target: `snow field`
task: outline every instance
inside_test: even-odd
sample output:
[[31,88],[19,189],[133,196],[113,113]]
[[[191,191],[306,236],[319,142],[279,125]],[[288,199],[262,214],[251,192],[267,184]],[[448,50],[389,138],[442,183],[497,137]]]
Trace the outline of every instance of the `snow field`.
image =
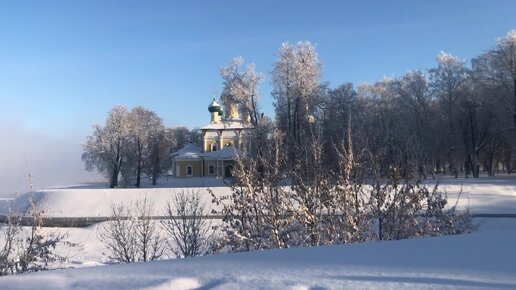
[[[146,196],[153,202],[158,214],[162,213],[168,201],[172,200],[173,195],[181,191],[194,192],[199,192],[204,195],[205,201],[208,208],[217,210],[221,208],[211,203],[212,198],[202,184],[214,185],[211,189],[217,197],[228,195],[232,192],[229,187],[224,187],[217,184],[218,180],[211,180],[205,181],[198,179],[189,181],[191,185],[200,185],[196,187],[175,187],[171,180],[167,188],[119,188],[115,189],[78,187],[44,190],[33,193],[28,193],[20,196],[13,201],[8,199],[0,200],[0,214],[8,212],[9,208],[20,211],[27,206],[30,196],[34,200],[41,201],[41,205],[46,211],[46,216],[57,217],[98,217],[109,216],[109,209],[111,204],[133,202]],[[469,208],[472,213],[493,213],[498,214],[507,213],[516,214],[516,176],[500,176],[502,177],[472,179],[460,178],[456,180],[451,178],[443,178],[438,181],[440,190],[447,193],[449,202],[449,206],[453,206],[460,195],[457,205],[459,209]],[[426,183],[430,185],[435,184],[435,180],[427,180]],[[180,185],[186,182],[182,179],[175,179]]]
[[[0,289],[516,289],[516,250],[516,218],[474,218],[480,225],[479,232],[469,235],[358,244],[227,254],[189,259],[91,267],[109,263],[102,253],[106,251],[96,232],[105,224],[101,223],[84,228],[45,228],[44,231],[66,233],[68,241],[78,245],[74,247],[59,247],[59,254],[68,257],[69,262],[58,266],[79,268],[27,274],[0,278]],[[34,193],[33,197],[42,201],[48,215],[58,217],[108,216],[110,203],[128,203],[146,196],[152,200],[157,211],[161,211],[174,194],[182,190],[205,192],[205,187],[190,188],[153,188],[131,189],[79,188],[52,189]],[[494,178],[466,179],[455,180],[447,178],[440,180],[440,188],[447,192],[451,207],[462,189],[461,198],[458,203],[459,209],[467,207],[474,213],[507,213],[516,214],[516,176]],[[30,195],[22,195],[14,201],[6,200],[0,208],[0,212],[14,206],[20,208],[26,205]],[[214,187],[213,191],[218,196],[228,195],[231,191],[226,187]],[[206,204],[211,207],[211,196],[205,193]]]
[[358,244],[228,254],[180,260],[174,260],[51,271],[14,276],[2,277],[0,281],[3,289],[222,289],[512,289],[516,288],[516,253],[513,246],[516,242],[516,231],[493,231],[464,235],[386,242],[377,242]]

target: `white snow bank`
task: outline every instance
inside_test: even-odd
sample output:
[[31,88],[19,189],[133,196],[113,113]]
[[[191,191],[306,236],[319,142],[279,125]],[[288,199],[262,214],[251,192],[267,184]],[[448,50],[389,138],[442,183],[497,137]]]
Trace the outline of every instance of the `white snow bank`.
[[516,289],[516,252],[514,248],[516,241],[516,231],[492,231],[467,235],[374,243],[242,253],[178,260],[72,269],[35,273],[0,278],[1,289],[194,289],[359,289]]
[[[119,188],[115,189],[103,188],[94,185],[45,190],[33,193],[29,193],[19,196],[15,201],[9,200],[0,200],[0,214],[8,212],[9,207],[21,212],[27,205],[29,197],[41,201],[47,216],[62,217],[85,217],[108,216],[109,208],[112,203],[129,202],[134,201],[146,196],[153,202],[157,210],[161,212],[173,195],[183,190],[192,192],[198,191],[204,195],[207,206],[213,208],[211,197],[206,190],[209,186],[217,196],[227,195],[231,193],[230,188],[223,186],[223,181],[212,178],[196,178],[190,179],[172,178],[167,181],[162,181],[161,187],[131,188]],[[438,181],[440,190],[444,191],[448,194],[449,205],[453,206],[460,191],[462,192],[458,205],[459,209],[469,208],[473,213],[501,214],[505,213],[516,214],[516,176],[499,176],[501,177],[463,178],[456,179],[450,178],[443,178]],[[427,184],[435,184],[435,180],[427,180]]]
[[[139,189],[135,188],[123,189],[54,189],[25,194],[21,196],[14,201],[0,203],[0,214],[6,213],[11,209],[17,212],[23,212],[29,203],[30,198],[39,204],[41,208],[45,210],[45,215],[51,217],[105,217],[110,215],[110,208],[112,204],[124,203],[128,204],[147,197],[154,205],[156,210],[156,215],[165,215],[164,210],[167,203],[173,200],[174,195],[182,191],[191,192],[199,192],[203,197],[208,209],[212,208],[211,197],[206,187],[200,187],[196,188],[143,188]],[[211,190],[219,196],[230,193],[230,189],[226,187],[216,187]]]

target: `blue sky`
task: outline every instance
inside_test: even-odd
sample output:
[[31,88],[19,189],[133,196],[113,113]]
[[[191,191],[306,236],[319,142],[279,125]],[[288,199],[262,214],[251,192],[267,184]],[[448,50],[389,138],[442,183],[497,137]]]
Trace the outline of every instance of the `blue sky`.
[[64,140],[78,146],[91,131],[91,124],[104,122],[107,113],[116,103],[130,107],[141,105],[158,113],[168,126],[185,125],[191,128],[204,125],[209,119],[207,108],[213,90],[221,91],[220,67],[228,64],[233,57],[241,55],[247,62],[255,63],[256,69],[264,75],[260,88],[262,110],[273,118],[270,77],[276,53],[281,43],[309,40],[316,44],[323,67],[322,80],[335,87],[345,82],[377,81],[384,76],[398,76],[411,69],[428,69],[435,65],[435,56],[442,50],[467,60],[492,47],[496,39],[516,27],[516,1],[408,1],[129,1],[35,1],[1,0],[0,5],[0,125],[55,140]]

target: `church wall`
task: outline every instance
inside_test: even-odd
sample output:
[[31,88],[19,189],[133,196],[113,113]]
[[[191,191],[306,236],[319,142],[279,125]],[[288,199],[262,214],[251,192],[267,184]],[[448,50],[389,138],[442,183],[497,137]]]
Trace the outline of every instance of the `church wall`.
[[[205,176],[217,176],[217,161],[213,160],[205,160],[204,163],[204,172]],[[209,168],[211,164],[212,165],[214,170],[212,174],[210,174]]]
[[214,138],[207,138],[206,140],[205,138],[204,148],[204,152],[210,152],[212,151],[211,148],[212,143],[216,143],[218,147],[219,142],[218,139]]
[[[176,162],[179,170],[178,172],[179,174],[175,176],[182,177],[201,177],[201,161],[199,160],[179,160],[177,161]],[[192,176],[187,176],[187,169],[188,165],[192,167]]]
[[[211,147],[213,143],[217,144],[217,150],[221,150],[223,148],[219,148],[220,146],[219,147],[220,142],[218,137],[213,137],[209,136],[211,137],[206,137],[204,138],[203,151],[207,153],[212,151],[211,148],[213,147]],[[229,142],[238,149],[238,139],[236,135],[237,134],[223,134],[223,144],[224,146]]]

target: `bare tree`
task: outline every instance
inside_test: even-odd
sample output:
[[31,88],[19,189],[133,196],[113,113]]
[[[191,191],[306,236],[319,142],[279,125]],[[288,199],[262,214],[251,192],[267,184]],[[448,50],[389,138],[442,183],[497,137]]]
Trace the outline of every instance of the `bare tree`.
[[104,253],[111,261],[119,263],[129,263],[137,261],[137,243],[138,241],[135,232],[134,225],[136,221],[132,217],[131,206],[128,207],[121,203],[119,204],[112,204],[110,207],[110,221],[106,222],[103,227],[99,229],[98,234],[100,239],[108,249],[109,253]]
[[206,255],[212,248],[210,243],[212,234],[210,232],[212,223],[205,219],[206,211],[206,206],[199,192],[192,192],[182,191],[175,195],[173,201],[167,203],[166,212],[167,219],[161,221],[168,235],[169,239],[168,244],[169,248],[177,257],[182,258]]
[[163,255],[165,250],[164,243],[164,239],[161,237],[160,232],[159,223],[154,219],[152,219],[155,213],[154,205],[145,197],[136,201],[134,209],[136,218],[135,227],[135,231],[137,239],[137,246],[139,249],[139,261],[151,261],[159,259]]
[[152,219],[155,213],[153,205],[145,197],[128,206],[121,204],[112,204],[110,208],[111,213],[109,221],[105,223],[98,233],[100,239],[107,247],[109,253],[105,253],[110,260],[117,263],[128,263],[142,261],[151,261],[159,259],[164,253],[164,242],[160,234],[160,230],[156,221]]
[[326,160],[325,162],[329,165],[335,165],[334,169],[337,170],[337,164],[335,161],[338,157],[338,146],[334,146],[332,145],[340,144],[346,134],[346,126],[345,125],[350,117],[351,111],[356,107],[357,101],[357,94],[351,83],[346,83],[334,89],[329,90],[324,103],[323,116],[323,131],[324,141],[327,146],[324,146]]

